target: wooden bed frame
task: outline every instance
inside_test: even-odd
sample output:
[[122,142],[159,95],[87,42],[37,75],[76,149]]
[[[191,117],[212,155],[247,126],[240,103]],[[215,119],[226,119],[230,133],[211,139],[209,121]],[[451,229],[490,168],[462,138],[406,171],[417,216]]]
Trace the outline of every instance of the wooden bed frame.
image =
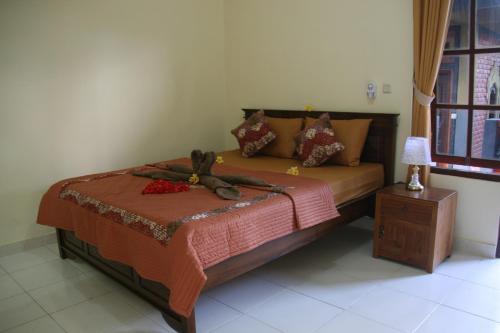
[[[304,230],[298,231],[281,238],[271,241],[248,252],[228,259],[205,270],[207,280],[204,290],[214,287],[271,261],[312,242],[333,230],[366,215],[373,216],[375,197],[375,191],[352,200],[337,207],[341,215],[336,218]],[[167,323],[178,332],[195,333],[196,329],[194,310],[191,316],[187,318],[180,315],[171,310],[168,304],[169,290],[160,283],[142,278],[129,266],[103,258],[95,247],[78,239],[71,231],[57,229],[57,237],[60,255],[62,259],[78,257],[86,261],[127,287],[159,309]],[[398,114],[341,112],[329,112],[331,119],[373,119],[370,128],[361,160],[365,162],[375,162],[384,164],[385,185],[394,184],[395,149]],[[283,110],[265,110],[266,115],[279,118],[317,117],[324,112],[314,112]],[[243,109],[246,119],[258,109]]]

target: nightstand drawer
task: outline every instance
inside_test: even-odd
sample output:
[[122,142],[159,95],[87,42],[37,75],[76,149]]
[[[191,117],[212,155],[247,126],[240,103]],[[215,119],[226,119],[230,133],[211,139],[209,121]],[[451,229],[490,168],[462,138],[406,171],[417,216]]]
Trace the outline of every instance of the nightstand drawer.
[[381,217],[390,216],[390,217],[414,223],[426,225],[430,225],[432,221],[433,211],[433,205],[422,201],[411,201],[405,200],[392,196],[381,196]]

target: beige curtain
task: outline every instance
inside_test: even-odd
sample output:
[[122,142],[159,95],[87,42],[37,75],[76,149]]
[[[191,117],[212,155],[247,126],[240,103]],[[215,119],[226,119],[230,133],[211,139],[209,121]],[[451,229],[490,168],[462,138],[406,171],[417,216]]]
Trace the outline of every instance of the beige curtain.
[[[412,118],[412,128],[411,132],[412,136],[420,136],[430,138],[431,134],[430,101],[432,101],[433,89],[436,82],[438,72],[446,39],[452,2],[454,0],[413,0],[414,38],[414,88]],[[428,184],[430,167],[421,168],[421,181],[424,186]]]

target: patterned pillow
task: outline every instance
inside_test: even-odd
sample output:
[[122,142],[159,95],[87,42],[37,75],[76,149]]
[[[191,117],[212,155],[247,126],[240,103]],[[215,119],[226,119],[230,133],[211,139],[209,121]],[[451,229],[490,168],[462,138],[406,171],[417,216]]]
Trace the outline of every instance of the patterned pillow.
[[239,126],[231,131],[238,141],[240,148],[243,157],[250,157],[256,154],[260,150],[276,138],[276,134],[272,132],[272,131],[265,119],[263,111],[258,111],[252,115]]
[[329,115],[326,113],[319,117],[317,121],[311,126],[306,127],[296,138],[297,142],[297,147],[298,157],[303,163],[303,167],[313,167],[321,165],[337,152],[343,150],[344,146],[335,139],[334,133],[330,122]]

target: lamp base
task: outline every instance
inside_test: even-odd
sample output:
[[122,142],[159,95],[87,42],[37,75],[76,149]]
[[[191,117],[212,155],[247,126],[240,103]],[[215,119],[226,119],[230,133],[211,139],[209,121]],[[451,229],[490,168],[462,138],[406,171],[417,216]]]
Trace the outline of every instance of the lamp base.
[[422,191],[424,190],[424,186],[419,182],[419,175],[418,170],[419,172],[419,168],[416,164],[413,168],[413,174],[412,174],[410,182],[407,185],[407,190],[412,191]]
[[417,184],[413,184],[409,183],[407,186],[407,190],[412,191],[422,191],[424,190],[424,186],[419,183]]

